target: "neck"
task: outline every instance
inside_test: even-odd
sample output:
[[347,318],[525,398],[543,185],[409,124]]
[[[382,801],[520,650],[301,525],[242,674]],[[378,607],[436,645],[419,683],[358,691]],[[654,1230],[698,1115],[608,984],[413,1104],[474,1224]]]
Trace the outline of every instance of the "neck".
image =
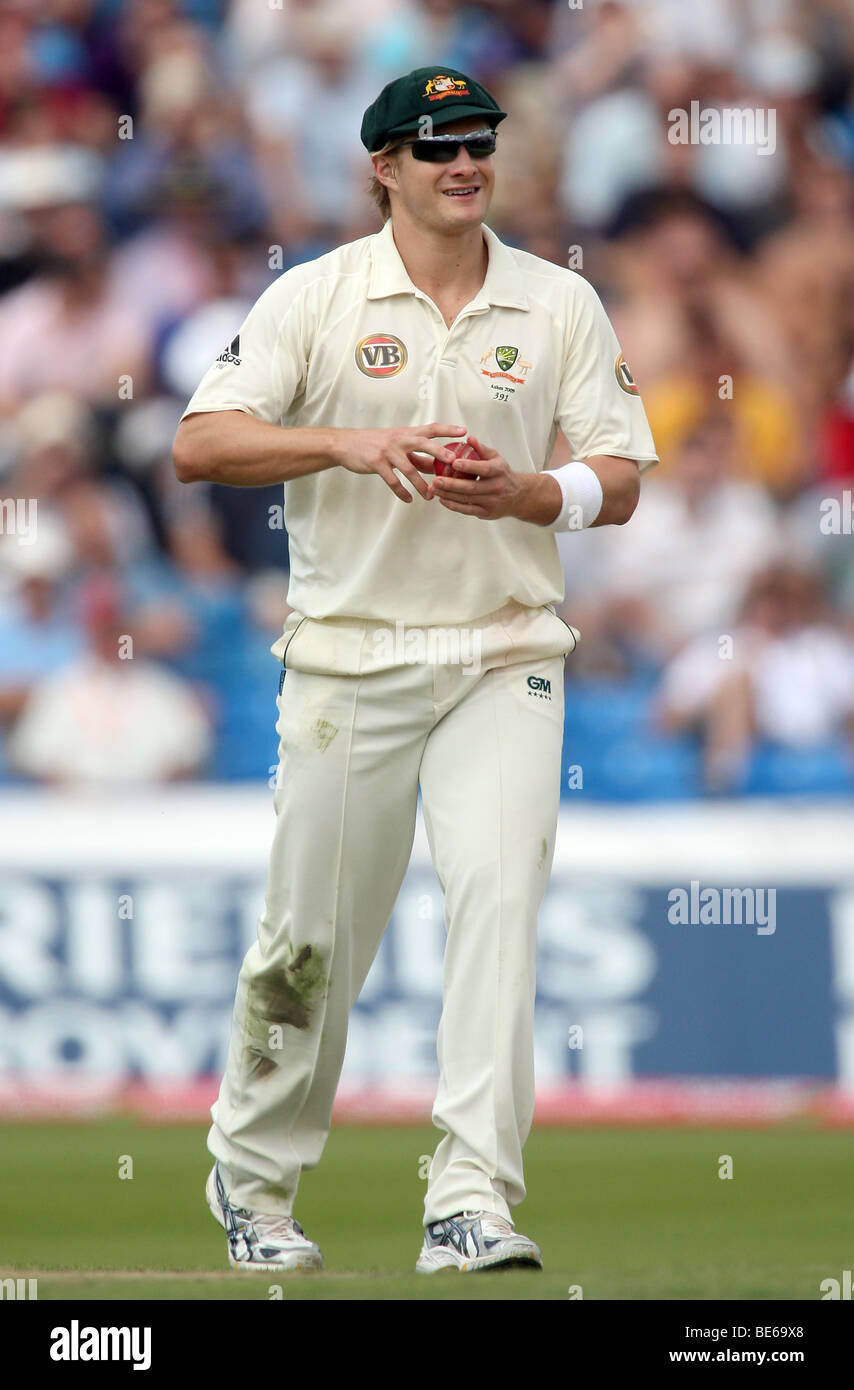
[[394,217],[393,228],[394,241],[410,279],[420,289],[431,296],[437,290],[449,293],[466,291],[472,298],[483,285],[488,263],[488,251],[481,224],[443,236],[430,229],[420,226],[404,213]]

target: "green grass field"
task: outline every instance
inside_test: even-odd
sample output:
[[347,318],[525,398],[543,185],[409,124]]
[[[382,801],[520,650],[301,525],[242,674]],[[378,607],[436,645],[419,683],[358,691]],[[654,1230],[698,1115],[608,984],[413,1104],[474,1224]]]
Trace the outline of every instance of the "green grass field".
[[[584,1299],[820,1299],[819,1283],[850,1268],[854,1246],[854,1134],[801,1128],[744,1130],[536,1129],[526,1148],[527,1200],[514,1214],[517,1226],[540,1242],[545,1271],[466,1276],[452,1272],[431,1278],[415,1275],[424,1188],[418,1164],[435,1146],[436,1132],[426,1127],[334,1128],[319,1168],[303,1177],[296,1215],[324,1252],[326,1271],[310,1275],[243,1275],[227,1270],[224,1234],[207,1212],[202,1189],[210,1163],[204,1146],[205,1126],[153,1127],[120,1119],[81,1125],[5,1125],[0,1133],[0,1276],[38,1276],[38,1299],[268,1299],[271,1283],[282,1283],[284,1299],[567,1299],[570,1286],[581,1285]],[[120,1155],[133,1157],[133,1180],[118,1179]],[[719,1155],[733,1158],[733,1180],[719,1179]]]

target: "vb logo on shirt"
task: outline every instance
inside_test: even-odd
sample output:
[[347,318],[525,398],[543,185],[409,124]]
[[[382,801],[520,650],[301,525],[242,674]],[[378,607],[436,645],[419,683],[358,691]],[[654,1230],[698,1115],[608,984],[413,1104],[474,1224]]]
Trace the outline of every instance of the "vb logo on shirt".
[[389,334],[372,334],[359,341],[355,350],[355,362],[360,371],[367,376],[378,379],[394,376],[403,370],[407,363],[408,358],[407,349],[401,340]]

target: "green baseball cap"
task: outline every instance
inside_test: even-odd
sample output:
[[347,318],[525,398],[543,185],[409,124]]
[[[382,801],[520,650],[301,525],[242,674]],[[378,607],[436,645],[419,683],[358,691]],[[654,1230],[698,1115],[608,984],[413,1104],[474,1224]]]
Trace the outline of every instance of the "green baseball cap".
[[418,130],[421,118],[430,117],[436,126],[467,117],[482,117],[493,128],[507,115],[484,87],[457,70],[435,66],[417,69],[387,84],[364,114],[361,127],[361,142],[371,154],[379,151],[397,137]]

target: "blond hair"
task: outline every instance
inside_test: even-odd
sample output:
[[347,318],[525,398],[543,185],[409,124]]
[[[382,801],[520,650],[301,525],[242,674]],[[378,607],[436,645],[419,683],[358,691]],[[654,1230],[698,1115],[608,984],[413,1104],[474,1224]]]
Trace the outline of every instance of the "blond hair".
[[[391,207],[388,189],[381,182],[374,173],[368,185],[368,195],[377,207],[384,221],[391,216]],[[400,147],[396,141],[390,141],[381,149],[371,152],[372,155],[384,155],[392,153]]]
[[387,188],[373,175],[368,186],[368,195],[377,207],[384,221],[389,219],[391,211],[390,200]]

